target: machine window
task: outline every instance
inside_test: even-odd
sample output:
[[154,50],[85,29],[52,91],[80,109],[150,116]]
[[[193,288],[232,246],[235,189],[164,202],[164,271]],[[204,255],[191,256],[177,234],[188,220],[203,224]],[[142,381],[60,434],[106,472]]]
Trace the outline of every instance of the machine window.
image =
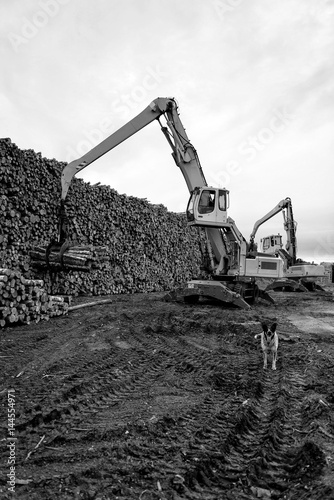
[[263,251],[266,251],[270,246],[269,238],[265,238],[261,241],[263,241]]
[[215,191],[205,190],[203,190],[199,200],[198,211],[201,214],[205,214],[210,213],[214,210],[215,202]]
[[194,201],[195,195],[193,192],[189,200],[186,213],[187,215],[187,220],[190,222],[194,220]]
[[219,210],[224,211],[226,211],[227,207],[226,206],[226,193],[224,192],[220,192],[218,199],[218,202]]
[[270,262],[265,261],[261,262],[261,269],[266,270],[277,270],[277,263],[275,262]]

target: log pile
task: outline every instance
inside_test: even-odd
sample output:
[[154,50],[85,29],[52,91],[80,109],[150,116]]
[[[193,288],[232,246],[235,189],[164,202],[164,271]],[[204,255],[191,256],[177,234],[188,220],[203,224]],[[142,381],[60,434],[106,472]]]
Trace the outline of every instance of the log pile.
[[70,301],[70,298],[48,295],[44,287],[44,283],[42,280],[25,278],[20,272],[11,270],[6,268],[0,268],[0,327],[17,323],[28,324],[32,322],[38,322],[42,319],[47,320],[54,316],[62,315],[67,313]]
[[163,291],[176,287],[199,274],[201,256],[197,231],[187,227],[185,215],[170,212],[162,205],[152,205],[146,200],[120,194],[108,186],[90,184],[74,177],[69,190],[66,205],[72,249],[66,252],[65,259],[72,259],[67,269],[52,273],[42,265],[43,249],[56,237],[60,194],[60,176],[65,163],[47,159],[32,150],[21,150],[8,139],[0,139],[0,267],[19,271],[27,279],[43,279],[46,293],[50,295],[95,295]]

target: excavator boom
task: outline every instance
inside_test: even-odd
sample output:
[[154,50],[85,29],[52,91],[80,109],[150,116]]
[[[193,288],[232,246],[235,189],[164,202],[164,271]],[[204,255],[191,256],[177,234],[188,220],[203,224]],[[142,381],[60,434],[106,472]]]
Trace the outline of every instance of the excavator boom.
[[[68,164],[63,170],[61,180],[62,188],[61,199],[65,200],[72,179],[77,173],[136,133],[155,120],[158,120],[163,114],[166,117],[168,129],[163,127],[163,131],[173,149],[173,156],[179,166],[183,163],[190,164],[197,161],[197,156],[195,151],[188,138],[179,118],[176,101],[171,98],[157,98],[139,114],[95,147],[80,158]],[[194,187],[207,185],[202,169],[196,167],[194,168],[181,168],[190,192]]]

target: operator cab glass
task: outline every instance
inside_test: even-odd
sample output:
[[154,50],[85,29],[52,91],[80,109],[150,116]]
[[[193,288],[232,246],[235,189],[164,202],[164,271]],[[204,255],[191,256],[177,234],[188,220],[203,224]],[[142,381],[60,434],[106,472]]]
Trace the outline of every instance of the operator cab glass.
[[283,237],[279,234],[275,235],[272,235],[265,237],[261,240],[262,251],[266,253],[274,253],[276,252],[283,247],[282,238]]
[[275,245],[277,245],[281,247],[283,246],[282,241],[282,236],[280,235],[276,235],[275,238]]
[[214,211],[215,207],[215,197],[216,193],[214,190],[210,190],[204,189],[201,193],[198,204],[198,213],[201,214],[208,214]]
[[206,187],[199,188],[195,188],[191,195],[187,209],[187,219],[189,224],[191,225],[219,227],[227,223],[227,209],[229,205],[229,191],[225,189]]

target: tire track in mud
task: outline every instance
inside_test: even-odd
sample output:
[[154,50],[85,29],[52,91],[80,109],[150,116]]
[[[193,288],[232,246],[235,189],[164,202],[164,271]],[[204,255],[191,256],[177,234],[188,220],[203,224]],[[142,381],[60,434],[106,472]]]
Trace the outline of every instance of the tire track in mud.
[[[74,428],[81,427],[91,429],[98,434],[99,428],[103,435],[106,431],[106,421],[111,420],[116,412],[117,404],[129,401],[133,404],[135,399],[158,379],[165,376],[166,371],[170,370],[178,374],[179,379],[177,384],[172,379],[171,389],[164,392],[173,399],[175,393],[179,395],[178,407],[172,410],[181,409],[185,389],[188,394],[198,389],[189,386],[189,374],[200,379],[209,375],[222,361],[221,353],[202,349],[200,344],[193,345],[183,339],[157,335],[144,337],[141,331],[136,335],[132,335],[130,341],[134,348],[135,354],[129,349],[118,349],[116,358],[110,359],[110,353],[99,353],[94,360],[87,360],[85,356],[78,357],[73,364],[68,360],[62,368],[66,370],[71,367],[71,373],[64,379],[62,387],[55,390],[43,404],[43,411],[38,401],[35,412],[29,418],[18,422],[17,429],[27,440],[36,440],[36,434],[46,433],[49,437],[44,441],[47,446],[61,444],[62,452],[67,453],[67,444],[73,445],[74,440],[80,446],[80,442],[86,440],[88,434]],[[206,396],[198,414],[202,418],[210,419],[215,425],[219,426],[219,418],[212,417],[213,398]],[[131,412],[127,415],[121,414],[118,423],[121,428],[126,426],[125,417],[134,417]],[[54,453],[45,453],[51,463],[61,462],[61,457],[53,457]],[[39,461],[38,454],[31,459],[31,467]],[[219,407],[220,398],[215,395],[214,408]],[[27,436],[33,428],[34,436]],[[194,386],[202,384],[198,380]],[[85,374],[81,379],[80,372]],[[184,374],[186,379],[182,382]],[[186,413],[184,421],[188,418]],[[99,418],[94,415],[99,413]],[[187,405],[189,409],[189,399]],[[162,413],[166,413],[165,408]]]
[[[168,368],[171,364],[169,360],[172,355],[174,364],[178,362],[187,370],[195,369],[192,356],[184,356],[184,352],[170,352],[166,349],[160,349],[155,338],[146,342],[142,342],[140,346],[141,350],[132,355],[120,349],[115,357],[107,353],[99,356],[94,360],[87,360],[85,355],[82,359],[77,359],[69,361],[71,373],[63,379],[61,389],[57,389],[50,394],[47,401],[43,403],[44,408],[43,412],[40,411],[41,403],[38,397],[34,406],[36,410],[28,420],[18,422],[16,430],[23,431],[30,426],[35,428],[44,422],[49,423],[53,420],[58,420],[62,414],[71,413],[73,421],[73,415],[92,408],[92,400],[94,407],[98,409],[101,405],[115,404],[130,397],[135,393],[139,393],[149,386],[149,382],[160,376],[164,368]],[[79,372],[85,373],[84,377],[80,378]],[[46,398],[44,393],[40,399]],[[66,365],[62,368],[67,370]]]
[[[207,372],[207,364],[214,366],[220,359],[213,359],[212,351],[199,351],[198,346],[194,346],[180,338],[166,337],[160,334],[148,335],[143,335],[143,331],[131,331],[129,350],[120,349],[115,353],[108,352],[97,355],[96,359],[90,360],[87,354],[78,357],[72,358],[64,363],[62,369],[71,371],[62,381],[62,389],[56,388],[45,402],[46,395],[42,394],[40,399],[35,399],[35,410],[28,420],[18,422],[17,428],[20,432],[30,426],[35,428],[44,422],[58,421],[62,414],[71,414],[73,421],[75,413],[90,412],[93,405],[95,414],[103,406],[114,405],[144,390],[152,381],[164,374],[164,370],[174,369],[181,373],[199,372],[198,377]],[[86,375],[82,378],[78,375],[81,371]],[[164,335],[168,332],[168,325],[164,330]],[[41,406],[45,406],[43,412],[39,411]],[[166,316],[170,321],[170,315]],[[219,354],[214,357],[219,358]]]
[[[234,423],[227,436],[222,435],[215,446],[219,453],[206,455],[192,469],[188,470],[186,484],[190,490],[200,491],[208,499],[225,489],[230,491],[230,498],[239,499],[241,491],[246,494],[245,498],[258,498],[258,490],[260,495],[268,495],[272,498],[279,498],[293,483],[306,484],[320,474],[325,462],[323,454],[316,444],[300,437],[309,435],[310,426],[305,425],[305,419],[303,402],[305,389],[307,382],[304,374],[300,370],[282,367],[277,372],[265,371],[255,386],[254,395],[240,406],[234,416]],[[284,498],[295,498],[286,495]]]
[[[77,481],[89,474],[93,482],[100,483],[102,477],[110,474],[110,465],[99,457],[113,456],[112,475],[121,474],[125,468],[129,474],[138,474],[138,470],[149,470],[153,460],[155,465],[152,470],[164,475],[168,481],[172,482],[177,473],[186,473],[186,467],[183,461],[196,460],[201,454],[203,440],[207,450],[217,454],[216,445],[219,435],[226,432],[226,417],[222,418],[220,406],[232,397],[226,398],[222,391],[209,395],[205,393],[197,401],[197,408],[189,414],[189,407],[185,410],[181,410],[175,420],[166,412],[153,424],[143,424],[135,421],[122,423],[120,428],[110,430],[97,427],[89,432],[72,432],[68,434],[62,432],[56,436],[52,443],[48,440],[47,444],[58,447],[58,451],[49,451],[41,449],[39,453],[33,456],[29,465],[32,471],[43,464],[45,468],[51,467],[50,477],[56,473],[66,478],[67,474],[64,470],[64,461],[75,464],[75,476]],[[90,442],[94,443],[94,451],[89,452],[87,458],[82,463],[82,455]],[[128,434],[132,438],[131,445],[124,444],[124,437]],[[172,444],[166,448],[166,435],[170,436]],[[232,405],[230,401],[228,408],[230,412]],[[123,498],[133,498],[125,494]],[[101,461],[97,468],[97,460]],[[215,432],[207,431],[212,428]],[[152,479],[145,479],[150,483]],[[161,444],[160,453],[158,450]],[[167,462],[166,454],[169,458]]]
[[[120,499],[139,498],[140,493],[159,479],[165,490],[184,498],[206,500],[221,498],[256,498],[258,487],[270,491],[273,498],[282,498],[289,482],[307,484],[309,468],[319,466],[319,475],[323,456],[315,444],[306,439],[311,425],[305,414],[304,398],[306,382],[304,372],[306,359],[300,366],[293,366],[288,351],[279,357],[277,372],[263,371],[261,355],[244,335],[250,331],[239,326],[234,332],[241,337],[231,338],[228,324],[223,331],[215,321],[207,325],[204,332],[199,329],[200,317],[193,321],[180,321],[167,313],[157,319],[150,317],[149,323],[123,329],[119,337],[105,336],[113,348],[82,353],[62,364],[62,385],[52,382],[53,392],[47,395],[42,402],[36,397],[32,413],[24,412],[18,426],[27,451],[33,449],[42,434],[46,435],[45,441],[31,457],[26,466],[32,477],[38,478],[42,469],[46,486],[50,480],[59,486],[59,477],[71,481],[67,467],[70,463],[74,489],[87,477],[97,490],[101,485]],[[112,486],[110,478],[123,477],[125,473],[140,482],[141,488],[136,496],[125,486]]]

